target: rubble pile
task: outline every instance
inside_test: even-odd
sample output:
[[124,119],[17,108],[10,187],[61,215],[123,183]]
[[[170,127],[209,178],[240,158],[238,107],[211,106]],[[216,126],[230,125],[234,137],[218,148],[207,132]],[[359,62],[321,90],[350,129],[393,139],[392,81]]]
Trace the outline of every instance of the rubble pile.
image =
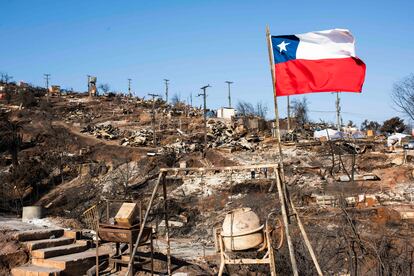
[[131,131],[124,135],[127,137],[122,138],[122,139],[120,143],[122,146],[133,146],[131,147],[145,146],[151,144],[152,144],[153,138],[153,131],[148,129],[142,129],[135,131]]
[[100,124],[102,125],[97,125],[91,126],[93,125],[88,125],[80,130],[83,133],[87,133],[91,135],[94,135],[96,138],[108,140],[113,140],[118,139],[121,135],[119,128],[115,127],[110,124]]
[[75,109],[77,110],[72,110],[66,113],[64,116],[66,120],[66,122],[78,122],[80,121],[89,122],[97,118],[99,118],[102,116],[98,113],[99,114],[95,114],[91,111],[89,111],[81,109]]
[[162,152],[174,152],[178,154],[183,153],[188,153],[197,151],[201,151],[203,148],[202,143],[195,141],[187,142],[180,140],[182,139],[176,139],[178,140],[174,143],[169,144],[163,147]]
[[207,136],[208,140],[208,147],[213,148],[222,148],[243,149],[250,150],[254,151],[258,145],[257,143],[260,142],[260,138],[256,135],[247,135],[247,131],[243,125],[227,124],[221,121],[215,120],[210,120],[207,122],[208,130]]

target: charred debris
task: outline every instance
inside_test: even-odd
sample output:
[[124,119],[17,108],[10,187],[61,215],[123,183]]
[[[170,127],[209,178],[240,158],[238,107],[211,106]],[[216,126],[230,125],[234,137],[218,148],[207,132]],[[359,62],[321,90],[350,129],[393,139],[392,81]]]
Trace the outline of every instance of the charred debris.
[[[221,225],[227,214],[240,208],[249,208],[256,213],[262,225],[266,222],[270,213],[280,214],[282,206],[279,200],[274,170],[262,167],[243,170],[234,168],[279,162],[276,140],[272,135],[272,122],[253,116],[236,116],[232,118],[218,118],[213,114],[207,118],[207,149],[204,148],[203,110],[180,101],[170,104],[160,99],[155,100],[121,95],[94,96],[72,93],[57,93],[46,99],[45,90],[29,86],[24,89],[16,85],[8,84],[7,89],[12,92],[0,99],[1,126],[0,131],[0,209],[5,219],[21,215],[24,206],[39,206],[44,213],[37,223],[48,221],[49,225],[74,229],[81,240],[89,236],[93,244],[97,221],[108,214],[106,223],[112,224],[120,205],[107,209],[107,202],[116,200],[140,202],[136,216],[142,218],[151,205],[146,222],[159,242],[153,245],[152,270],[166,273],[170,269],[190,275],[209,275],[220,272],[220,255],[214,245],[217,227]],[[408,275],[414,273],[413,258],[414,246],[412,240],[414,212],[414,165],[411,150],[403,149],[404,139],[390,145],[384,135],[373,132],[344,131],[340,134],[328,132],[331,126],[321,123],[298,124],[293,117],[290,123],[292,130],[283,131],[284,176],[289,198],[296,207],[323,274],[380,275]],[[0,252],[0,274],[6,274],[30,261],[33,266],[33,252],[21,243],[19,224],[12,227],[0,222],[2,248]],[[227,273],[233,275],[246,275],[250,273],[268,275],[271,268],[281,275],[293,273],[288,248],[286,243],[279,248],[274,247],[275,268],[255,264],[251,266],[228,266]],[[299,275],[313,275],[317,272],[296,223],[293,219],[289,228]],[[169,197],[156,196],[150,204],[151,196],[161,171],[166,168],[182,168],[162,179]],[[112,258],[115,246],[110,243],[98,254]],[[148,263],[136,271],[140,276],[149,273],[150,267]],[[165,237],[166,230],[171,238],[171,247],[166,245]],[[102,271],[110,271],[112,267],[99,262]],[[209,168],[200,173],[185,168]],[[148,258],[149,244],[141,250]],[[282,130],[286,128],[286,120],[280,120]],[[165,223],[165,207],[169,215]],[[96,264],[92,261],[89,268]]]

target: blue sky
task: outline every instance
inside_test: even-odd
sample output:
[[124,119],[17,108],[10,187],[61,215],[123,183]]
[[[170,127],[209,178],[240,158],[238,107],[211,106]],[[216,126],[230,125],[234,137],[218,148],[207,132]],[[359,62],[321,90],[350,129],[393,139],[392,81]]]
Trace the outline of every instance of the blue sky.
[[[232,87],[233,103],[242,100],[254,103],[261,101],[269,107],[268,118],[273,117],[273,100],[265,36],[265,27],[268,23],[273,35],[290,34],[335,28],[349,28],[357,39],[357,54],[367,65],[367,75],[362,94],[342,93],[343,121],[352,120],[359,123],[364,119],[381,121],[398,114],[392,107],[390,96],[393,83],[414,71],[413,31],[414,23],[414,1],[327,1],[160,1],[91,1],[1,0],[0,35],[0,72],[7,72],[16,79],[44,86],[43,73],[51,73],[51,83],[78,90],[86,90],[86,74],[96,75],[99,83],[108,83],[112,89],[126,91],[128,78],[132,78],[132,88],[139,97],[151,93],[164,93],[163,78],[170,79],[170,94],[180,94],[184,100],[201,92],[199,88],[207,84],[212,86],[208,91],[208,106],[215,108],[227,105],[227,80],[235,81]],[[335,111],[335,95],[330,93],[307,94],[311,118],[335,121],[335,113],[327,111]],[[282,116],[286,115],[286,98],[278,98]],[[201,104],[201,98],[192,97],[195,104]]]

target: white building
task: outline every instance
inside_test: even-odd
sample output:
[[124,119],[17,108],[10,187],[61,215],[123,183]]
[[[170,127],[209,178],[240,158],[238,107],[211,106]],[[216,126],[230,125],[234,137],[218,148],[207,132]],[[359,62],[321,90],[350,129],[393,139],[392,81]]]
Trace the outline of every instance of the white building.
[[234,108],[222,107],[217,110],[217,118],[230,119],[234,116],[236,115],[236,110]]

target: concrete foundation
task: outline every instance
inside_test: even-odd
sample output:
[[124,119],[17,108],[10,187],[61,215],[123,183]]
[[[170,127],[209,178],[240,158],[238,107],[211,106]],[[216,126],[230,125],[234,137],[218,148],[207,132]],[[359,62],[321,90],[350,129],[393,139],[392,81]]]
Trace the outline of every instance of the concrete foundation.
[[22,217],[22,221],[26,221],[34,219],[38,219],[42,218],[42,207],[40,206],[25,206],[27,207],[23,207]]

